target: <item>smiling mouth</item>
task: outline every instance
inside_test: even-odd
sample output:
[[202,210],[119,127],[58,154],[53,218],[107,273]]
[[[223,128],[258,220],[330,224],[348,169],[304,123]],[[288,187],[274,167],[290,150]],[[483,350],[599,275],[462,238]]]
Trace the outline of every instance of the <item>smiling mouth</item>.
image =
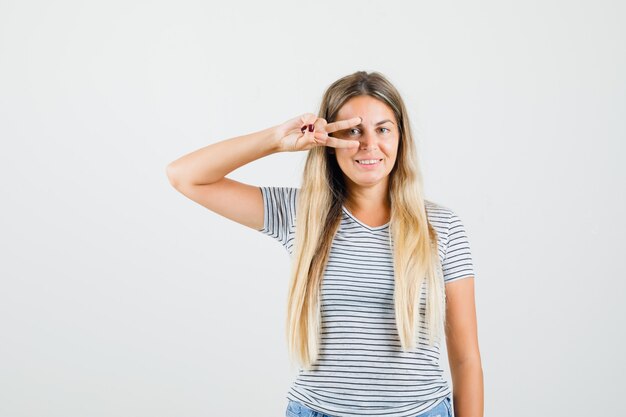
[[365,160],[355,160],[358,164],[363,165],[375,165],[381,162],[383,160],[381,159],[369,159]]

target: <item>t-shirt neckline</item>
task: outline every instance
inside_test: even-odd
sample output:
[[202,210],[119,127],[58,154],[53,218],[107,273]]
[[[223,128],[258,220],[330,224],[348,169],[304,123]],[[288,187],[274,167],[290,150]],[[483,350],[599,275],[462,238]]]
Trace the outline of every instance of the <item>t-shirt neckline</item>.
[[373,231],[382,229],[386,228],[390,225],[390,221],[383,225],[374,227],[366,224],[361,221],[355,216],[343,205],[342,204],[342,208],[347,215],[357,223],[367,229]]

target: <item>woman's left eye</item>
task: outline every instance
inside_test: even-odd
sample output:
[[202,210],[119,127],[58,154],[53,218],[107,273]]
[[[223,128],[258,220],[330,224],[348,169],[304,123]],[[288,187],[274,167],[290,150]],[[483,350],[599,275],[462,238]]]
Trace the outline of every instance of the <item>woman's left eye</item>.
[[391,130],[385,127],[380,128],[383,129],[387,129],[385,130],[389,131]]

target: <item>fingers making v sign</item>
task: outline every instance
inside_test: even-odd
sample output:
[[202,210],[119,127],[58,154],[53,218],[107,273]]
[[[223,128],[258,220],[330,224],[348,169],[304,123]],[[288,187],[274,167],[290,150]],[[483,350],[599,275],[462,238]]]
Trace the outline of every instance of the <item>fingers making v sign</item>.
[[348,129],[361,123],[361,117],[356,117],[345,120],[341,120],[329,123],[323,118],[318,118],[315,114],[307,113],[283,123],[279,128],[280,136],[280,151],[299,151],[308,150],[316,146],[328,146],[336,148],[347,148],[359,146],[360,142],[356,140],[343,139],[331,136],[331,133]]

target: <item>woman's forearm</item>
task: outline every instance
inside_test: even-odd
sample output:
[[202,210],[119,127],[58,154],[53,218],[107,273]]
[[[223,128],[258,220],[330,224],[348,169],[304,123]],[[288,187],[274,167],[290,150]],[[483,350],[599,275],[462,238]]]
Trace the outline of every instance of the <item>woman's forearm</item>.
[[451,366],[451,373],[453,385],[453,404],[455,417],[483,417],[484,413],[484,397],[483,374],[480,360],[469,360],[460,364]]
[[213,143],[183,156],[170,163],[167,167],[167,174],[171,184],[183,182],[196,185],[209,184],[218,181],[234,170],[255,160],[279,151],[279,142],[280,138],[276,126],[263,130]]

